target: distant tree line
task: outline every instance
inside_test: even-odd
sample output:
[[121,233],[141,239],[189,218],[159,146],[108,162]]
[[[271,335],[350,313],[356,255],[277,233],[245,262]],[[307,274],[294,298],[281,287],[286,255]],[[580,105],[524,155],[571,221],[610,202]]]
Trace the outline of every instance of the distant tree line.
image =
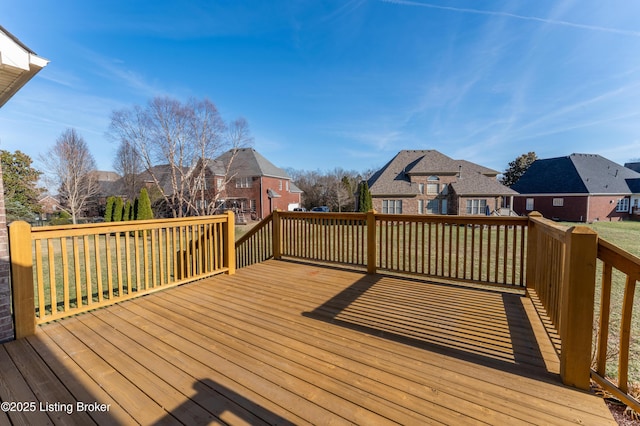
[[309,171],[293,169],[290,168],[286,170],[294,183],[297,186],[303,191],[302,198],[302,207],[309,210],[314,207],[321,206],[327,206],[331,211],[340,212],[350,212],[359,210],[358,206],[359,194],[361,183],[367,179],[373,174],[374,170],[368,170],[360,172],[353,170],[347,170],[339,168],[324,172],[319,170]]

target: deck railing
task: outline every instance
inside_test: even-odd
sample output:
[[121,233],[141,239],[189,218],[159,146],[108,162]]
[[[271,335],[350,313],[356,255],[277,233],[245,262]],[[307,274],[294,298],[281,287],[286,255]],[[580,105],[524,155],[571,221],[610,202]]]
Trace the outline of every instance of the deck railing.
[[273,222],[273,214],[270,214],[239,239],[235,244],[236,260],[236,267],[241,268],[262,262],[273,257]]
[[590,376],[594,307],[596,254],[597,250],[597,234],[589,228],[582,226],[568,228],[559,226],[553,222],[545,219],[538,213],[530,214],[528,251],[527,290],[530,297],[539,301],[551,321],[561,340],[560,358],[561,374],[564,383],[579,388],[588,389],[590,385]]
[[[582,226],[568,228],[560,226],[536,213],[532,213],[529,218],[529,234],[527,260],[527,292],[551,321],[560,338],[559,353],[563,383],[589,390],[590,378],[636,411],[640,413],[640,402],[629,394],[628,379],[632,321],[636,281],[640,279],[640,259],[612,244],[599,238],[593,230]],[[618,358],[613,379],[607,372],[607,363],[610,359],[610,328],[613,323],[612,309],[617,309],[619,314],[619,340],[617,344]],[[614,271],[618,271],[619,286],[624,286],[622,303],[612,303],[612,295]],[[600,288],[601,298],[598,306],[595,300],[596,288]],[[600,282],[596,277],[597,261],[602,271]],[[593,325],[597,315],[600,319]],[[595,369],[591,368],[595,359]]]
[[460,281],[523,287],[525,279],[524,273],[527,218],[511,217],[488,217],[482,216],[472,217],[428,215],[411,216],[375,214],[375,264],[377,270],[415,274]]
[[9,228],[16,334],[18,338],[35,333],[36,325],[107,305],[161,289],[224,272],[233,273],[235,269],[234,230],[233,212],[225,215],[175,219],[31,228],[26,222],[13,222]]
[[[630,396],[628,383],[632,322],[636,284],[640,277],[640,258],[633,255],[604,240],[598,239],[597,257],[601,263],[602,272],[601,279],[601,296],[599,306],[599,318],[597,332],[597,342],[595,360],[595,367],[590,376],[606,390],[640,413],[640,401]],[[613,347],[617,346],[618,352],[617,367],[612,379],[608,379],[607,364],[610,358],[609,353],[610,343],[610,326],[615,323],[611,320],[614,315],[619,318],[618,339],[617,345],[613,341]],[[624,289],[621,303],[612,299],[613,284],[616,279],[620,281],[615,286],[620,286]]]
[[371,213],[312,213],[276,211],[237,242],[237,267],[239,268],[274,257],[282,257],[343,264],[366,268],[371,273],[378,271],[408,273],[461,281],[496,284],[523,287],[525,279],[524,271],[526,240],[527,218],[470,217],[427,215],[395,215]]

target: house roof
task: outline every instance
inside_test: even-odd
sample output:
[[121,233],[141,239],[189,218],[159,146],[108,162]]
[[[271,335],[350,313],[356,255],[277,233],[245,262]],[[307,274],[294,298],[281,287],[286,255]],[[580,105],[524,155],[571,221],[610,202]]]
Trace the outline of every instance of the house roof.
[[[170,194],[173,192],[172,175],[172,166],[169,164],[165,164],[161,165],[157,165],[139,174],[139,181],[143,183],[155,183],[153,177],[154,175],[158,180],[160,186],[165,194]],[[182,175],[186,175],[190,169],[183,166]],[[176,179],[181,179],[181,175],[179,172]],[[180,185],[181,181],[176,184]]]
[[516,191],[502,184],[494,177],[487,176],[481,173],[476,170],[472,170],[468,168],[462,168],[456,181],[451,184],[455,193],[461,196],[495,196],[499,195],[504,196],[517,195]]
[[514,191],[497,182],[495,178],[499,172],[465,160],[455,160],[435,150],[402,150],[390,161],[373,175],[368,182],[371,195],[380,195],[413,196],[419,194],[419,186],[411,183],[411,175],[458,175],[457,181],[451,185],[458,195],[514,195]]
[[36,74],[50,61],[38,56],[18,39],[4,28],[0,25],[0,108]]
[[512,188],[522,194],[630,194],[640,190],[640,173],[627,168],[596,154],[586,154],[574,153],[568,156],[539,160],[535,161]]
[[231,165],[230,170],[232,175],[239,177],[264,176],[287,179],[291,177],[282,169],[277,167],[254,149],[252,148],[241,148],[243,149],[230,150],[218,157],[214,162],[214,171],[219,168],[224,172],[224,166],[231,161]]
[[637,172],[640,172],[640,162],[630,162],[624,164],[624,167],[628,168]]

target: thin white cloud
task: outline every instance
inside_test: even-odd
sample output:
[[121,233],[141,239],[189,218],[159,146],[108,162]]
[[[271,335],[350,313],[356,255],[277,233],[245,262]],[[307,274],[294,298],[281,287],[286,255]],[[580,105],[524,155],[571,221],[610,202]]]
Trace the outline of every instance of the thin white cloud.
[[522,20],[531,21],[586,30],[604,32],[617,34],[636,37],[640,37],[640,31],[625,30],[621,29],[592,25],[583,24],[562,20],[540,18],[540,17],[521,15],[507,12],[483,10],[477,9],[437,5],[407,0],[379,0],[386,3],[443,10],[454,12],[480,15],[504,17]]
[[337,9],[322,19],[322,20],[327,21],[331,21],[339,17],[350,14],[354,12],[362,6],[367,0],[349,0],[343,4]]

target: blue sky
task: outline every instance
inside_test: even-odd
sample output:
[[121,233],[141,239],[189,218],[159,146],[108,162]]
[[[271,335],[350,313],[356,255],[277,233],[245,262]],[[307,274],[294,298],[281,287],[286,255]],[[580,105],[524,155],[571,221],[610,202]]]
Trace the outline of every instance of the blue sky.
[[19,149],[36,158],[50,148],[65,129],[74,128],[86,139],[100,169],[111,169],[116,145],[105,136],[111,111],[144,104],[154,96],[169,96],[182,100],[207,97],[215,103],[226,121],[245,116],[250,125],[256,149],[278,166],[312,170],[350,169],[363,170],[383,166],[399,149],[436,149],[454,158],[469,160],[501,171],[518,155],[533,150],[542,158],[567,155],[573,152],[597,153],[621,164],[640,156],[640,3],[628,0],[446,1],[317,0],[263,1],[139,1],[3,0],[0,4],[0,24],[51,63],[0,110],[0,148],[11,151]]

